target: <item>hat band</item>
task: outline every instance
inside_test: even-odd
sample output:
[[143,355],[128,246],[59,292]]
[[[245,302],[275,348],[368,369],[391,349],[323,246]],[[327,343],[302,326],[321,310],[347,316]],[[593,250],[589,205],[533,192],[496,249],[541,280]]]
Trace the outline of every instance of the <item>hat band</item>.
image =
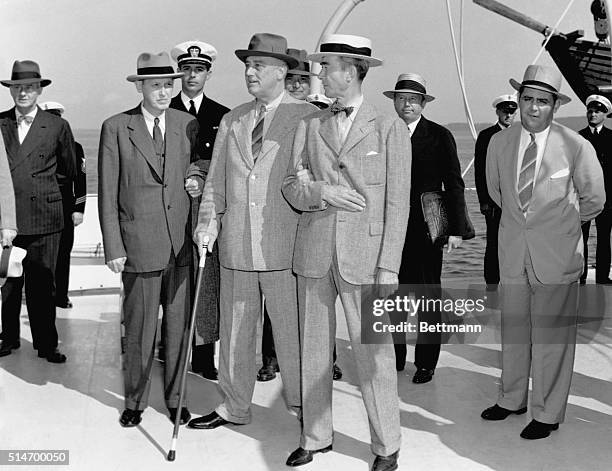
[[37,72],[33,71],[24,71],[22,72],[13,72],[11,77],[11,81],[12,80],[33,79],[31,78],[40,79],[41,75]]
[[137,75],[158,75],[173,74],[175,73],[173,68],[169,66],[164,66],[162,67],[149,67],[137,68]]
[[406,89],[413,90],[419,93],[426,94],[426,90],[424,86],[416,81],[410,80],[401,80],[396,83],[395,90],[399,90]]
[[183,54],[178,56],[177,61],[178,62],[189,59],[196,60],[200,59],[205,61],[212,62],[212,61],[211,57],[207,55],[201,54],[197,56],[192,56],[189,54]]
[[522,82],[521,86],[526,87],[533,86],[537,86],[542,87],[550,91],[551,93],[555,94],[559,94],[559,91],[550,85],[544,82],[533,80],[527,80]]
[[350,46],[346,44],[334,43],[326,43],[320,45],[320,53],[328,52],[339,53],[343,53],[368,56],[369,58],[371,55],[371,49],[367,47],[361,47],[361,48]]

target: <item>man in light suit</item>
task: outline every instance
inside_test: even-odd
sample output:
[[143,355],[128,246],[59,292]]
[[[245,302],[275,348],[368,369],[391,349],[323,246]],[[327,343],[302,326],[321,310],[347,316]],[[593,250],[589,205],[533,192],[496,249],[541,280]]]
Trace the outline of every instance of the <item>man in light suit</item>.
[[0,132],[0,249],[4,247],[10,247],[17,234],[17,227],[15,207],[15,195],[9,165],[2,134]]
[[[361,299],[367,297],[374,288],[366,285],[378,284],[379,295],[386,296],[396,288],[408,218],[411,175],[411,145],[406,125],[398,118],[382,115],[362,97],[362,82],[370,67],[381,65],[381,61],[371,56],[371,41],[358,36],[333,34],[324,39],[318,52],[308,58],[321,63],[321,78],[327,96],[337,100],[329,109],[319,111],[301,122],[296,133],[291,164],[282,191],[292,206],[301,211],[293,263],[293,267],[298,276],[298,291],[302,356],[302,389],[303,429],[299,447],[288,457],[287,466],[300,466],[313,460],[313,454],[331,451],[333,438],[332,409],[332,371],[336,321],[335,302],[339,295],[345,313],[361,389],[369,420],[373,452],[376,456],[371,470],[386,471],[397,469],[401,438],[394,353],[390,334],[385,344],[366,344],[361,342]],[[308,171],[308,182],[299,176]]]
[[502,371],[500,392],[497,403],[480,414],[484,420],[503,420],[511,414],[524,414],[527,410],[530,370],[533,378],[533,391],[531,399],[531,421],[520,434],[523,439],[539,439],[547,437],[563,421],[572,377],[576,337],[577,283],[583,268],[581,221],[591,220],[602,210],[605,199],[603,176],[594,148],[577,133],[554,122],[553,115],[569,98],[559,92],[563,77],[555,68],[530,64],[526,70],[521,84],[511,78],[510,83],[518,92],[521,126],[513,126],[494,135],[489,145],[486,162],[486,175],[489,194],[502,211],[499,236],[499,255],[502,292]]
[[219,384],[224,400],[212,413],[190,421],[190,428],[211,429],[229,423],[238,425],[250,423],[251,418],[250,408],[256,377],[256,328],[261,315],[262,294],[264,296],[273,329],[274,341],[283,382],[286,403],[292,410],[300,407],[300,372],[296,282],[291,266],[298,216],[281,195],[281,187],[289,161],[295,130],[300,119],[316,110],[312,105],[295,99],[285,92],[284,83],[287,70],[297,66],[297,60],[287,54],[287,43],[285,37],[261,32],[252,37],[248,48],[235,51],[238,58],[245,63],[245,78],[248,92],[256,98],[231,110],[222,120],[215,143],[211,165],[204,189],[195,236],[199,247],[206,245],[210,252],[218,234],[221,271],[220,304],[220,341]]
[[[165,401],[172,422],[177,414],[180,371],[185,360],[182,356],[185,326],[189,315],[191,250],[192,243],[188,230],[190,197],[185,188],[185,177],[193,166],[197,165],[195,149],[198,126],[194,116],[169,108],[174,79],[184,74],[174,72],[168,53],[157,54],[143,53],[137,59],[137,74],[128,76],[127,80],[134,83],[143,100],[137,107],[111,117],[103,123],[99,148],[99,214],[107,265],[114,273],[121,273],[124,289],[123,310],[126,340],[126,353],[124,366],[125,408],[120,419],[121,426],[130,427],[140,424],[142,412],[147,406],[160,303],[163,309],[166,356],[164,378]],[[191,416],[184,406],[180,412],[181,423],[186,423]]]
[[8,279],[2,290],[2,314],[3,340],[0,346],[0,356],[5,356],[20,347],[20,315],[24,282],[27,308],[34,349],[38,351],[38,357],[53,363],[64,363],[67,357],[58,348],[58,333],[56,327],[56,308],[54,300],[54,275],[61,234],[64,224],[61,194],[57,179],[60,174],[74,179],[76,166],[73,137],[69,124],[62,119],[40,110],[37,101],[44,88],[52,81],[41,77],[39,65],[31,60],[15,61],[10,80],[1,80],[2,85],[9,88],[15,104],[13,109],[0,113],[0,125],[6,147],[15,193],[18,234],[12,244],[28,251],[23,261],[24,276]]

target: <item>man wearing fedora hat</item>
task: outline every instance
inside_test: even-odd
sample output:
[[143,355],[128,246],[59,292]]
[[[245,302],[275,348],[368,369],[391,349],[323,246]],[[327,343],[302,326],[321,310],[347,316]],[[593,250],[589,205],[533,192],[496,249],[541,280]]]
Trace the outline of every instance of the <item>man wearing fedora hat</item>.
[[287,54],[297,59],[299,64],[294,68],[288,71],[285,81],[285,87],[291,96],[299,100],[306,100],[310,92],[310,77],[314,75],[310,70],[310,62],[306,59],[307,55],[306,50],[287,48]]
[[489,145],[486,160],[486,175],[489,194],[502,211],[499,235],[499,256],[502,293],[501,313],[502,361],[501,385],[497,403],[483,411],[481,418],[492,421],[503,420],[512,414],[524,414],[527,410],[530,371],[532,376],[531,421],[520,434],[523,439],[539,439],[547,437],[563,421],[569,393],[574,361],[578,299],[577,283],[583,268],[581,221],[589,221],[602,211],[605,199],[603,174],[594,149],[586,140],[573,131],[553,121],[553,114],[571,99],[560,92],[562,77],[556,69],[548,66],[529,65],[521,83],[511,78],[510,83],[518,92],[521,126],[513,126],[494,135]]
[[[603,171],[606,194],[606,200],[603,211],[595,218],[597,233],[596,260],[596,274],[595,279],[597,284],[611,285],[612,281],[609,277],[611,259],[610,236],[612,229],[612,130],[604,125],[605,118],[612,113],[612,103],[603,95],[589,95],[586,100],[588,126],[580,130],[579,134],[589,141],[595,149]],[[584,245],[584,269],[580,280],[581,284],[586,283],[588,264],[588,248],[587,244],[591,222],[586,220],[582,226]]]
[[[382,61],[372,57],[371,40],[359,36],[334,34],[323,39],[319,51],[308,58],[321,63],[321,79],[327,96],[336,100],[329,109],[319,111],[300,122],[295,138],[291,163],[283,187],[284,196],[301,213],[292,267],[297,274],[302,358],[302,388],[303,428],[299,447],[288,457],[287,466],[300,466],[313,460],[313,454],[331,451],[333,438],[332,407],[332,370],[336,320],[335,301],[340,296],[348,326],[360,385],[370,425],[373,454],[377,455],[371,469],[375,471],[396,470],[401,440],[397,383],[390,334],[385,344],[366,344],[361,341],[361,300],[377,289],[378,295],[385,297],[397,288],[399,266],[408,217],[411,156],[409,136],[404,122],[380,113],[363,98],[362,83],[370,67],[381,65]],[[299,176],[305,169],[312,177],[305,181]]]
[[[185,326],[189,317],[190,275],[192,259],[189,229],[190,196],[185,187],[185,176],[199,164],[195,150],[198,127],[196,119],[187,113],[169,108],[174,80],[183,76],[183,72],[175,72],[168,54],[163,52],[158,54],[144,53],[137,58],[137,74],[126,77],[142,95],[142,102],[134,108],[109,118],[102,125],[98,162],[99,184],[99,215],[103,238],[106,263],[113,272],[121,273],[124,290],[123,308],[126,342],[124,369],[125,407],[119,422],[124,427],[136,426],[141,420],[142,411],[147,407],[159,307],[163,308],[165,356],[164,377],[165,402],[173,422],[177,413],[181,365],[185,360],[182,356]],[[191,416],[184,406],[180,412],[181,423],[186,423]]]
[[38,64],[34,60],[14,61],[11,79],[0,81],[2,85],[9,88],[16,107],[0,113],[0,126],[7,152],[15,192],[18,234],[13,241],[14,245],[28,251],[23,263],[24,276],[8,279],[2,290],[2,314],[3,340],[0,346],[0,356],[8,355],[20,346],[20,324],[19,315],[21,310],[22,290],[25,281],[26,302],[34,348],[38,351],[38,356],[52,363],[64,363],[67,357],[58,350],[58,335],[55,323],[56,311],[54,296],[54,275],[61,233],[65,223],[62,208],[62,197],[58,183],[58,177],[74,178],[76,171],[74,141],[69,124],[61,118],[40,111],[37,101],[42,89],[50,84],[51,80],[42,78]]
[[[425,220],[421,203],[421,195],[426,192],[445,190],[449,227],[448,252],[461,245],[462,239],[471,229],[465,215],[464,185],[454,138],[449,130],[421,115],[425,106],[436,98],[427,93],[425,79],[417,73],[400,74],[393,89],[382,93],[393,100],[396,112],[406,125],[411,135],[412,165],[410,192],[410,211],[399,273],[400,284],[418,285],[418,289],[428,299],[440,299],[440,294],[443,248],[432,243]],[[431,381],[439,358],[441,339],[440,334],[419,331],[416,342],[414,363],[417,370],[412,379],[413,383],[421,384]],[[404,371],[407,351],[404,334],[394,335],[394,345],[396,357],[396,370]],[[418,321],[436,324],[442,320],[440,310],[428,310],[418,312]]]
[[489,196],[486,184],[486,158],[488,145],[493,135],[502,130],[512,125],[518,106],[515,94],[506,94],[496,97],[492,104],[497,116],[497,122],[491,126],[482,130],[478,135],[475,146],[474,168],[476,189],[481,211],[485,218],[486,226],[486,245],[484,261],[484,277],[488,289],[495,289],[499,283],[500,277],[499,270],[498,247],[497,243],[501,210]]
[[[171,56],[177,63],[177,70],[184,73],[181,92],[172,99],[170,107],[179,110],[188,112],[197,118],[199,125],[197,152],[203,161],[205,178],[212,157],[213,147],[222,117],[229,111],[227,107],[209,98],[204,92],[205,85],[213,73],[213,66],[217,57],[217,50],[210,44],[197,40],[191,40],[176,45],[171,52]],[[219,377],[214,363],[215,343],[218,337],[219,301],[219,274],[218,251],[215,246],[206,261],[203,285],[200,292],[199,309],[196,318],[196,332],[192,354],[192,371],[201,373],[204,378],[215,380]],[[190,223],[193,228],[196,224],[201,195],[192,199],[192,217]],[[204,182],[198,182],[196,177],[189,177],[186,185],[198,185],[201,191]],[[197,247],[194,246],[194,281],[197,276],[196,271],[198,254]]]
[[287,42],[283,36],[259,32],[252,37],[248,48],[235,51],[236,56],[245,64],[245,78],[247,90],[255,99],[233,109],[222,119],[217,137],[200,207],[198,222],[194,237],[200,248],[207,246],[211,251],[218,236],[221,279],[220,296],[220,342],[219,383],[222,393],[222,403],[211,413],[191,421],[189,425],[194,428],[212,429],[225,424],[248,424],[251,419],[251,403],[256,377],[256,327],[261,315],[262,294],[265,299],[273,329],[275,345],[283,381],[286,404],[292,409],[300,408],[300,372],[297,304],[295,278],[291,266],[298,216],[281,195],[281,185],[286,172],[295,130],[300,119],[315,110],[313,106],[290,96],[284,89],[287,70],[297,67],[298,61],[287,53]]

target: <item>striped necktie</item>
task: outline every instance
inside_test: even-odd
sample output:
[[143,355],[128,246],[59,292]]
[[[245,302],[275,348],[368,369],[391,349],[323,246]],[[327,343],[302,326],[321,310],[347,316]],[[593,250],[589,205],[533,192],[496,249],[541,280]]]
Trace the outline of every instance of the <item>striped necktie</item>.
[[264,120],[266,109],[264,105],[261,105],[258,115],[257,121],[252,132],[252,151],[253,159],[256,160],[262,147],[263,139],[264,124]]
[[161,130],[159,126],[159,118],[156,117],[154,118],[153,137],[155,151],[159,160],[160,166],[163,170],[164,166],[164,142]]
[[519,176],[518,185],[519,198],[522,211],[526,213],[533,191],[533,185],[534,181],[537,156],[537,145],[534,134],[530,133],[531,141],[525,151]]

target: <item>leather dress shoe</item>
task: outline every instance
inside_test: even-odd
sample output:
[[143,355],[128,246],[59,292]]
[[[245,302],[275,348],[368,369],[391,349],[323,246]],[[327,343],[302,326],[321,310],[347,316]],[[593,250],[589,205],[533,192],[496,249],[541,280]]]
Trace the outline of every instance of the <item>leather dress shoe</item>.
[[62,354],[57,348],[51,351],[44,351],[38,350],[38,358],[45,358],[48,362],[55,363],[65,363],[67,359],[66,355]]
[[551,431],[559,429],[559,423],[550,424],[544,423],[534,420],[532,420],[523,430],[520,435],[521,438],[532,440],[545,438],[549,436]]
[[206,379],[215,381],[218,380],[218,369],[213,366],[212,368],[208,368],[200,370],[200,374]]
[[121,426],[126,427],[132,427],[136,426],[140,423],[142,419],[141,415],[142,411],[139,410],[125,409],[122,414],[119,420]]
[[272,380],[276,378],[276,372],[280,372],[278,365],[263,365],[259,370],[257,376],[257,381],[264,382]]
[[[180,425],[184,425],[189,422],[190,418],[191,420],[191,415],[187,407],[181,407]],[[178,408],[168,408],[170,421],[174,424],[176,419],[177,409]]]
[[20,348],[20,341],[18,340],[14,342],[12,342],[7,340],[3,340],[0,344],[0,357],[9,356],[12,352],[12,350],[15,350]]
[[69,298],[67,298],[63,300],[57,300],[55,301],[55,305],[60,308],[66,309],[70,309],[74,306],[73,305]]
[[201,429],[214,429],[220,426],[228,424],[237,425],[242,425],[225,420],[214,411],[207,415],[197,418],[190,420],[188,424],[188,428]]
[[333,369],[333,380],[339,380],[341,379],[343,375],[342,371],[339,366],[335,363],[334,362]]
[[376,455],[376,459],[374,461],[372,466],[371,471],[393,471],[398,469],[398,464],[399,450],[394,453],[388,456],[382,456]]
[[426,383],[432,380],[434,374],[434,370],[431,370],[422,368],[418,368],[414,375],[412,379],[412,382],[416,384],[421,384]]
[[313,455],[317,453],[326,453],[332,450],[332,444],[324,448],[316,450],[306,450],[300,447],[293,451],[288,458],[286,462],[286,466],[295,467],[303,465],[313,461]]
[[512,414],[519,415],[523,414],[527,412],[527,407],[524,407],[517,410],[511,410],[507,409],[495,404],[495,405],[484,410],[481,414],[481,418],[491,421],[496,421],[505,420],[508,416]]

